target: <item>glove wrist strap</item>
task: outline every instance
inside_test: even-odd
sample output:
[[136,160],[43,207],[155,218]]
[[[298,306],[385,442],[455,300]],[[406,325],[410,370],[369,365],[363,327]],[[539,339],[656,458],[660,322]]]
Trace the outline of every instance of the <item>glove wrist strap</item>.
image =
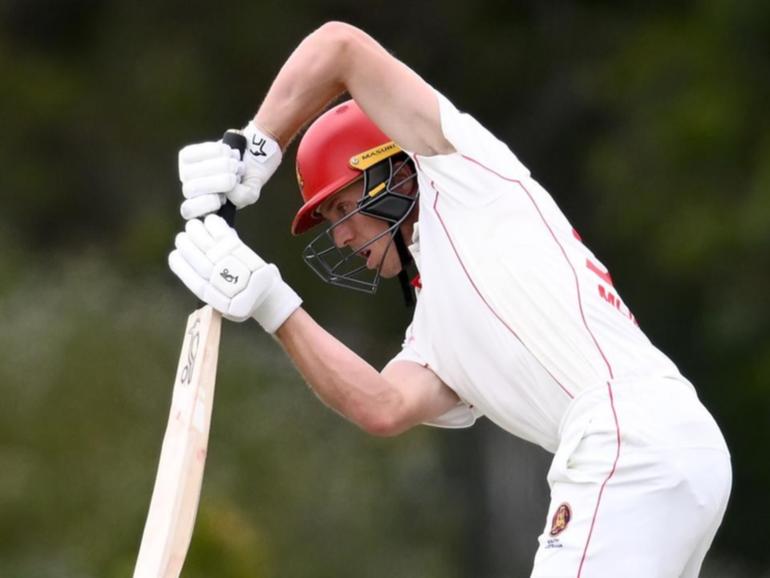
[[247,141],[247,145],[246,152],[249,156],[250,161],[266,165],[275,170],[282,160],[282,152],[278,143],[274,138],[257,127],[252,120],[244,128],[242,132]]
[[[252,316],[262,327],[267,333],[274,334],[292,313],[301,306],[302,300],[292,288],[282,280],[276,268],[276,274],[278,277],[264,300],[256,308],[252,314]],[[270,267],[276,267],[273,265],[267,265]]]

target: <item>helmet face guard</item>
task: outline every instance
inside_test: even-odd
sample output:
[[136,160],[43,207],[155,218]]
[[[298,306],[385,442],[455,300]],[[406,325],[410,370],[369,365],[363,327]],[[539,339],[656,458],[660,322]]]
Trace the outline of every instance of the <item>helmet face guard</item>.
[[[303,252],[303,259],[320,278],[333,285],[375,294],[381,278],[380,271],[386,257],[393,246],[401,225],[414,208],[418,198],[416,175],[412,162],[406,154],[400,152],[364,169],[363,174],[363,192],[355,210],[329,225],[307,245]],[[337,247],[334,240],[334,229],[358,214],[385,221],[389,226],[356,250],[349,247]],[[389,242],[375,270],[368,270],[362,252],[387,235]],[[404,257],[399,254],[404,267]]]

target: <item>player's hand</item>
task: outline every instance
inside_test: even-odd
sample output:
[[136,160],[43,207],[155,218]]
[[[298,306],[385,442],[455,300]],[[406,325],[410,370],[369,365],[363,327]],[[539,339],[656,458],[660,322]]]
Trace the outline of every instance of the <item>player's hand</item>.
[[241,241],[234,229],[230,228],[220,216],[208,215],[203,222],[197,219],[189,220],[184,231],[176,236],[175,243],[176,249],[169,254],[169,267],[197,297],[222,313],[226,318],[240,322],[253,316],[267,332],[274,333],[301,304],[301,298],[282,280],[277,266],[267,263]]
[[179,154],[179,175],[185,200],[182,204],[180,212],[185,219],[198,218],[218,210],[228,199],[239,209],[254,203],[259,199],[262,188],[280,164],[282,155],[279,145],[275,140],[263,133],[251,121],[243,131],[248,143],[242,161],[238,152],[220,141],[195,144],[184,147]]

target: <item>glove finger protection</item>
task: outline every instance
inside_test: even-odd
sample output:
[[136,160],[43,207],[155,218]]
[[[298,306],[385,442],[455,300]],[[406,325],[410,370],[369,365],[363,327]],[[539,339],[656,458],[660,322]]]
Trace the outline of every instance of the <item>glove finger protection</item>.
[[188,221],[185,231],[177,235],[175,242],[176,249],[169,255],[169,267],[199,299],[211,305],[229,319],[239,322],[253,316],[267,332],[274,333],[301,304],[301,298],[282,280],[277,267],[267,263],[240,240],[237,234],[221,217],[210,215],[202,222],[196,219]]
[[206,195],[217,194],[228,191],[235,187],[238,181],[237,171],[231,172],[222,172],[215,174],[211,174],[191,179],[183,183],[182,188],[182,192],[186,199],[190,199]]
[[182,173],[181,168],[185,165],[192,164],[216,158],[229,156],[237,160],[239,156],[233,153],[234,149],[220,141],[209,141],[185,146],[180,151],[178,157],[180,169],[180,177]]
[[180,208],[181,216],[186,220],[194,219],[218,211],[224,203],[226,198],[225,194],[208,194],[183,201]]
[[175,239],[175,246],[185,261],[195,272],[201,279],[207,279],[211,277],[212,273],[213,264],[206,254],[197,246],[188,233],[179,233]]
[[[239,158],[235,158],[225,152],[224,154],[194,162],[188,162],[182,163],[180,160],[179,171],[180,179],[183,183],[194,182],[198,179],[220,174],[230,174],[237,176],[241,162]],[[232,148],[229,152],[235,152]]]
[[185,227],[185,231],[192,237],[192,242],[203,251],[207,251],[214,246],[215,241],[206,228],[202,220],[196,219],[188,222]]
[[236,185],[243,170],[239,152],[220,141],[188,145],[179,152],[178,159],[179,178],[182,183],[182,192],[186,199],[180,209],[182,216],[187,220],[217,211],[224,203],[226,199],[224,192],[230,190]]

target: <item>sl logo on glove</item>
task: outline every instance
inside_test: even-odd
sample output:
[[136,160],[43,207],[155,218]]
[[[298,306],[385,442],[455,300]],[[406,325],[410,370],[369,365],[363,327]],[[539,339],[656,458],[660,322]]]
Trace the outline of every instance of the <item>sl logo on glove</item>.
[[[241,260],[234,255],[228,255],[214,264],[214,270],[210,280],[212,286],[226,296],[230,298],[234,298],[244,290],[248,284],[249,278],[253,271]],[[255,271],[259,269],[264,265],[261,263],[253,263]]]
[[224,269],[220,272],[220,276],[226,281],[230,283],[234,283],[237,284],[239,276],[235,276],[231,275],[226,267],[225,269]]

